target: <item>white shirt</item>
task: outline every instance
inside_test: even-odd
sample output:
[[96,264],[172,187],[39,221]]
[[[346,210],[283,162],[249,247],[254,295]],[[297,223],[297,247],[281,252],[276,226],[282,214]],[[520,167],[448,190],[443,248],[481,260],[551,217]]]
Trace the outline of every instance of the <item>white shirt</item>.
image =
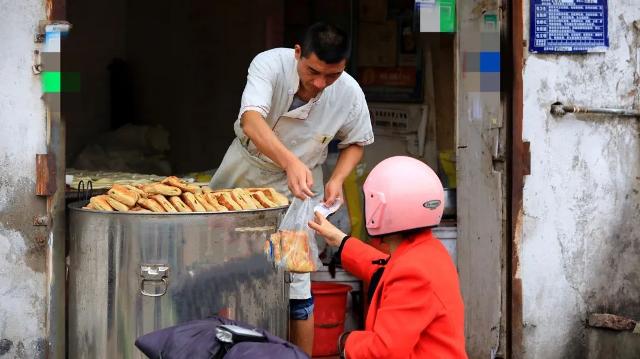
[[241,106],[234,129],[237,136],[251,154],[260,158],[267,162],[272,162],[269,158],[259,152],[253,144],[249,142],[240,125],[240,119],[243,113],[249,110],[257,111],[261,114],[283,144],[311,169],[323,163],[326,159],[328,143],[335,137],[340,140],[339,149],[352,144],[365,145],[373,143],[374,138],[368,109],[364,94],[356,81],[347,73],[342,73],[338,79],[306,104],[288,112],[299,86],[299,79],[294,49],[278,48],[260,53],[256,56],[249,67],[246,86],[242,95]]
[[[314,193],[322,195],[322,173],[320,165],[325,161],[329,142],[335,137],[340,140],[338,147],[342,148],[355,144],[363,146],[373,143],[374,139],[370,117],[364,94],[355,80],[348,73],[342,73],[339,78],[307,103],[289,111],[300,82],[294,49],[276,48],[258,54],[253,60],[248,71],[247,81],[241,100],[241,106],[234,128],[237,138],[227,152],[210,185],[213,188],[222,188],[266,186],[273,187],[288,194],[286,174],[266,156],[259,152],[244,133],[240,125],[240,118],[244,112],[252,110],[260,113],[282,143],[306,165],[314,174]],[[290,299],[306,299],[311,297],[310,286],[310,274],[292,274],[292,282],[290,286]]]

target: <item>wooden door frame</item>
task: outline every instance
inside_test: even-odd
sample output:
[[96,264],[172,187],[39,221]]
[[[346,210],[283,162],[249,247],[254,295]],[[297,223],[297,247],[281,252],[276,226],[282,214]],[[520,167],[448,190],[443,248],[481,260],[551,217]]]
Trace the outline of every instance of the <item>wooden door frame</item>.
[[47,15],[47,20],[66,20],[66,0],[45,0],[45,4]]
[[520,256],[522,237],[523,197],[524,177],[530,173],[530,160],[529,143],[523,141],[523,84],[524,50],[527,44],[524,35],[524,0],[513,0],[508,14],[509,18],[511,39],[510,83],[511,131],[511,170],[509,215],[510,225],[510,237],[508,250],[511,255],[508,270],[510,277],[508,291],[510,295],[509,303],[510,309],[508,314],[508,345],[511,358],[517,359],[522,358],[524,354],[523,331],[524,327],[523,316],[523,299],[522,280],[520,276]]
[[[49,222],[49,234],[46,257],[47,279],[47,298],[45,312],[46,347],[44,351],[47,358],[63,358],[67,356],[67,337],[66,278],[66,243],[65,192],[65,129],[60,110],[52,111],[49,104],[46,108],[47,129],[47,139],[46,144],[47,154],[54,164],[51,175],[55,176],[56,189],[52,195],[46,197]],[[66,0],[44,0],[46,20],[50,22],[61,20],[66,20]],[[61,102],[61,94],[45,100]],[[56,106],[59,110],[62,104],[57,102]]]

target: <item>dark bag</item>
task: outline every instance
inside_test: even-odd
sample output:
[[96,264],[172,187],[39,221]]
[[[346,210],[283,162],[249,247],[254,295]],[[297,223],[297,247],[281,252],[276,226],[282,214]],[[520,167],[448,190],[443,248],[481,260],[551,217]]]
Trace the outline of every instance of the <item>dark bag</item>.
[[[307,355],[297,347],[261,329],[254,328],[250,325],[220,317],[213,317],[206,319],[187,322],[171,327],[158,330],[144,335],[138,338],[135,343],[136,347],[150,359],[230,359],[247,358],[308,359]],[[246,342],[230,345],[223,344],[216,338],[217,328],[221,325],[235,325],[245,328],[254,330],[264,335],[266,342]]]

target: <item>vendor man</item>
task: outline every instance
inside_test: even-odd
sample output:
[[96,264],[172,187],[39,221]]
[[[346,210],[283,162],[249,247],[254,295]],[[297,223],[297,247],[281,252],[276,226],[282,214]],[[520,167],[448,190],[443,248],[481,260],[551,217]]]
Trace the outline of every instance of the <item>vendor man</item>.
[[[317,23],[308,28],[302,45],[295,45],[295,49],[277,48],[260,53],[251,61],[237,121],[234,126],[236,137],[209,185],[213,188],[256,187],[273,187],[280,192],[303,199],[308,196],[322,198],[330,206],[341,194],[343,182],[363,156],[363,147],[372,143],[374,139],[369,113],[363,92],[355,80],[344,71],[350,52],[350,40],[344,31],[332,25]],[[310,290],[310,274],[293,274],[290,290],[290,315],[291,341],[311,355],[313,341],[313,300]],[[322,163],[326,160],[328,143],[336,137],[340,151],[336,166],[328,182],[323,186]]]

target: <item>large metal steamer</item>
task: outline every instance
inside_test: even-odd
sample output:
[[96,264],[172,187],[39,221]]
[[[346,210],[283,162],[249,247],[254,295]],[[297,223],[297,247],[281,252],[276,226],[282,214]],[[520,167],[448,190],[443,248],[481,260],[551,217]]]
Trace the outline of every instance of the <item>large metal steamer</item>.
[[133,344],[139,335],[187,321],[219,314],[263,328],[283,338],[287,338],[288,298],[288,287],[284,272],[275,268],[263,255],[263,245],[270,235],[275,232],[286,208],[224,213],[186,213],[168,214],[101,212],[81,209],[82,203],[70,204],[69,320],[68,324],[69,356],[73,358],[143,358]]

